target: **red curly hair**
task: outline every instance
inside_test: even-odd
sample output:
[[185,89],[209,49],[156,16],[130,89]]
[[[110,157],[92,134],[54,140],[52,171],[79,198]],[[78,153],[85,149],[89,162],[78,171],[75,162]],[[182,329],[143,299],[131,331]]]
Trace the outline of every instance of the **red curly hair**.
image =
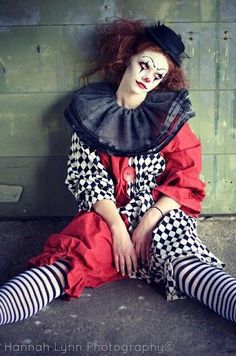
[[92,69],[81,77],[88,80],[90,76],[98,72],[101,73],[103,80],[110,82],[117,89],[122,78],[127,66],[130,61],[131,57],[145,50],[152,50],[164,54],[167,59],[169,66],[169,71],[163,80],[156,89],[164,91],[175,91],[187,88],[188,87],[188,83],[182,68],[176,65],[168,54],[147,36],[145,32],[145,26],[143,22],[139,20],[130,20],[120,19],[110,23],[97,27],[97,32],[98,36],[97,40],[98,52],[99,50],[97,63],[92,65]]

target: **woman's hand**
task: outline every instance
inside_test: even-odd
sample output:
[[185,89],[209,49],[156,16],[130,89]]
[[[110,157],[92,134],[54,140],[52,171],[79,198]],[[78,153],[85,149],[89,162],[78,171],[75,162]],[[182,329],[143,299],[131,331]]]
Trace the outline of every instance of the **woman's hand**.
[[113,240],[113,251],[115,266],[118,272],[120,271],[123,276],[127,273],[130,277],[133,271],[137,272],[137,259],[132,241],[131,240],[128,232],[124,223],[114,225],[111,229]]
[[149,260],[149,256],[150,248],[152,240],[152,232],[161,218],[163,216],[155,209],[149,209],[145,214],[134,231],[132,235],[132,240],[134,245],[135,251],[137,257],[139,262],[143,264]]
[[109,200],[102,200],[98,201],[94,204],[94,208],[97,213],[102,216],[107,223],[110,229],[112,235],[113,241],[113,252],[116,270],[123,275],[127,272],[129,276],[132,274],[132,270],[137,271],[137,259],[133,245],[130,236],[122,219],[113,201]]

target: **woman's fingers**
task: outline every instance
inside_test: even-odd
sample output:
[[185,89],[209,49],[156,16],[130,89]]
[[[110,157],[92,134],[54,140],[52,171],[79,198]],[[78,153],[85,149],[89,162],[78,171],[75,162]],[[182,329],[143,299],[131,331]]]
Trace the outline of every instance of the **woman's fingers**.
[[147,240],[146,247],[145,255],[146,254],[145,260],[148,262],[150,257],[150,248],[151,242],[148,238]]
[[132,263],[131,256],[127,256],[125,261],[126,265],[126,270],[128,275],[131,276],[132,272]]
[[134,245],[135,251],[138,261],[141,261],[139,262],[144,263],[146,258],[146,241],[144,240],[135,240],[135,244]]
[[133,244],[136,256],[138,261],[141,260],[141,241],[138,239],[137,238],[136,234],[134,237],[133,235]]
[[150,244],[150,239],[146,237],[145,240],[142,241],[138,243],[136,243],[135,248],[136,255],[139,261],[143,264],[149,260]]
[[131,256],[132,260],[133,269],[136,273],[138,269],[138,262],[137,257],[135,251],[136,250],[134,250]]
[[120,271],[122,275],[123,276],[124,276],[126,272],[125,269],[125,260],[123,256],[119,256],[119,261]]
[[128,236],[128,233],[123,235],[114,234],[113,239],[113,251],[115,267],[118,273],[119,271],[123,276],[127,273],[130,277],[131,276],[133,271],[137,271],[138,267],[138,263],[135,249],[134,245],[131,240],[129,234]]
[[136,272],[137,272],[138,265],[137,260],[136,254],[134,248],[130,255],[130,264],[131,265],[127,266],[128,273],[130,277],[131,276],[133,271]]
[[141,260],[142,264],[145,264],[146,258],[146,241],[142,244],[141,249]]
[[114,254],[114,257],[115,267],[118,273],[120,271],[119,264],[119,258],[118,254]]
[[137,243],[136,243],[134,247],[135,251],[135,253],[137,257],[138,261],[140,258],[140,251],[141,245]]
[[[123,276],[127,273],[130,277],[131,276],[133,271],[137,272],[138,265],[137,260],[137,258],[134,250],[129,253],[129,254],[124,255],[122,254],[116,256],[115,261],[117,271],[121,271],[120,272]],[[117,266],[118,264],[118,268],[117,270]]]

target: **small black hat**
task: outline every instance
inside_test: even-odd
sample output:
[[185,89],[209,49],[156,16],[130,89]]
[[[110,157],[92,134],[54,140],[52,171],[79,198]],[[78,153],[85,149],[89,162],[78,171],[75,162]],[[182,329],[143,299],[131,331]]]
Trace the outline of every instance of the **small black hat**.
[[158,23],[159,24],[146,27],[145,28],[147,35],[153,40],[172,58],[175,63],[179,66],[182,64],[182,59],[185,58],[191,58],[183,51],[185,51],[185,47],[183,42],[181,36],[168,27],[163,24],[161,26],[159,21]]

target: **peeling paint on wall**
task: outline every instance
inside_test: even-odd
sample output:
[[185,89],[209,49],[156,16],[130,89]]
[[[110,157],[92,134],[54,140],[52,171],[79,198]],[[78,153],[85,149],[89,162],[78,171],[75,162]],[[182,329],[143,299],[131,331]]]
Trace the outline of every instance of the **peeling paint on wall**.
[[23,191],[23,187],[21,186],[6,185],[0,184],[0,203],[17,203],[19,200]]

